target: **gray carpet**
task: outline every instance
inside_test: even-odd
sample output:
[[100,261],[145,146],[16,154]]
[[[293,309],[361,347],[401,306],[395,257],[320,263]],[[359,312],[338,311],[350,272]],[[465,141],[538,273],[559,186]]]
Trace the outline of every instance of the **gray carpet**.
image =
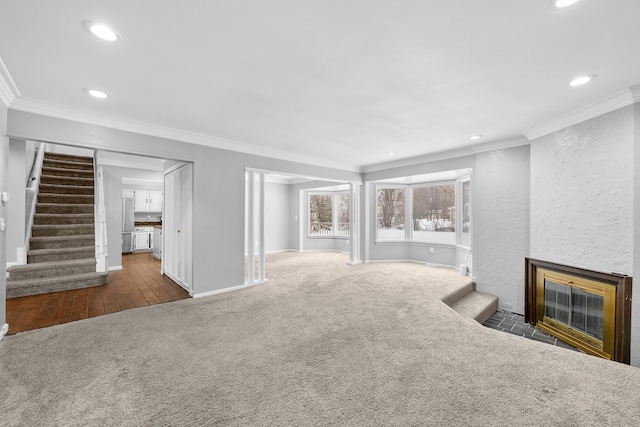
[[433,425],[500,426],[504,425],[553,426],[603,425],[640,426],[640,369],[491,330],[458,314],[438,300],[465,280],[456,271],[413,264],[368,264],[347,268],[345,255],[330,253],[299,254],[285,253],[268,257],[269,284],[220,295],[142,308],[6,337],[0,344],[0,425],[73,425],[278,426],[418,426]]

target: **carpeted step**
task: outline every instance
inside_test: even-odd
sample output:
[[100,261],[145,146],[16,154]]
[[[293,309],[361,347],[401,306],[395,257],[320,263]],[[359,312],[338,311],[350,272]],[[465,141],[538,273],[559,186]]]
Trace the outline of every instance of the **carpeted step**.
[[89,178],[73,177],[69,177],[53,175],[41,175],[40,185],[45,184],[62,185],[85,186],[89,186],[93,187],[95,183],[94,177]]
[[61,224],[94,224],[94,220],[95,218],[93,213],[83,214],[41,214],[39,213],[34,215],[34,225]]
[[468,282],[462,286],[457,287],[452,289],[448,294],[440,299],[449,306],[452,306],[454,303],[463,298],[470,293],[474,292],[475,288],[472,280],[468,280]]
[[44,159],[51,160],[56,160],[68,162],[89,163],[93,164],[93,157],[85,156],[78,156],[74,155],[57,153],[49,152],[45,152]]
[[94,195],[64,194],[38,193],[38,203],[61,204],[94,204]]
[[37,263],[81,259],[87,259],[95,256],[95,246],[83,246],[85,247],[62,248],[49,249],[31,250],[27,252],[27,264]]
[[21,265],[15,265],[7,268],[8,277],[6,282],[13,281],[17,281],[41,278],[47,278],[57,276],[67,276],[71,275],[96,272],[96,262],[95,258],[59,261],[44,262],[40,263]]
[[60,225],[54,224],[49,224],[45,225],[32,225],[32,238],[47,236],[62,236],[85,235],[94,234],[95,232],[93,224],[64,224]]
[[89,195],[94,195],[94,187],[92,186],[61,185],[57,184],[40,184],[38,191],[43,193],[54,194],[66,194]]
[[89,246],[95,246],[95,237],[94,233],[89,235],[59,236],[32,237],[30,240],[30,249],[35,250],[44,249],[67,248]]
[[43,166],[49,167],[78,170],[93,170],[93,162],[89,163],[90,162],[83,162],[54,159],[45,158],[43,162]]
[[42,175],[55,176],[72,177],[89,178],[93,178],[94,174],[93,170],[88,171],[82,170],[70,170],[62,168],[47,167],[43,166],[42,171]]
[[494,314],[498,308],[498,297],[488,294],[475,291],[468,294],[451,305],[449,306],[464,317],[471,318],[482,324]]
[[29,280],[7,281],[6,290],[7,298],[11,298],[55,292],[103,285],[108,282],[108,273],[103,273],[91,272],[82,274]]
[[36,213],[51,214],[93,214],[94,210],[94,204],[67,204],[45,203],[36,203]]

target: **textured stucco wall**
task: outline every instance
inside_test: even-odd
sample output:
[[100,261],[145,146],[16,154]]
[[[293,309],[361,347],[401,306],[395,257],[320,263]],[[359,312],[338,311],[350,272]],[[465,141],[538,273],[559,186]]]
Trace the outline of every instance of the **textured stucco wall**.
[[[601,116],[541,138],[531,143],[531,257],[606,272],[614,272],[633,276],[640,266],[638,259],[640,246],[636,244],[635,232],[639,214],[634,205],[640,190],[637,176],[640,172],[640,162],[635,152],[638,118],[637,107],[632,105]],[[632,335],[631,364],[640,367],[640,296],[637,290],[640,278],[634,278],[636,290],[632,305]]]
[[531,145],[531,257],[589,269],[633,275],[634,155],[634,108],[630,106],[601,116],[533,141]]
[[524,262],[528,249],[529,169],[529,145],[509,149],[480,153],[476,156],[476,167],[472,180],[473,239],[472,246],[474,257],[474,274],[478,291],[485,292],[498,296],[501,308],[518,313],[524,313],[524,284],[523,280]]

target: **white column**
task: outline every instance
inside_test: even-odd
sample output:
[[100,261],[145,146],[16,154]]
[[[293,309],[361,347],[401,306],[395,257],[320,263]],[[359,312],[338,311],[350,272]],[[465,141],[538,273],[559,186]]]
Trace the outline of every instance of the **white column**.
[[360,254],[359,222],[360,215],[359,214],[360,197],[359,184],[355,183],[350,183],[349,192],[349,221],[350,231],[349,235],[350,245],[350,257],[349,264],[352,265],[361,263]]
[[248,172],[248,185],[247,190],[248,194],[247,201],[247,283],[253,283],[255,280],[255,245],[254,228],[255,224],[254,215],[254,183],[255,179],[254,172]]
[[258,281],[263,282],[266,280],[265,275],[265,174],[261,171],[258,175],[259,182],[258,195],[258,233],[259,255],[259,274]]

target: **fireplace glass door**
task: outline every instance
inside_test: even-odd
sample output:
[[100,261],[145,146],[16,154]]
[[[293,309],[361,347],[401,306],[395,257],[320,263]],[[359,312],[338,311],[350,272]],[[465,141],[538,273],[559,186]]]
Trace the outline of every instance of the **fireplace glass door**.
[[[608,284],[587,279],[540,269],[538,273],[538,302],[539,306],[538,315],[538,326],[543,329],[584,350],[595,351],[603,357],[611,354],[610,335],[614,334],[615,320],[611,315],[615,313],[615,287]],[[607,306],[614,311],[607,313]]]

